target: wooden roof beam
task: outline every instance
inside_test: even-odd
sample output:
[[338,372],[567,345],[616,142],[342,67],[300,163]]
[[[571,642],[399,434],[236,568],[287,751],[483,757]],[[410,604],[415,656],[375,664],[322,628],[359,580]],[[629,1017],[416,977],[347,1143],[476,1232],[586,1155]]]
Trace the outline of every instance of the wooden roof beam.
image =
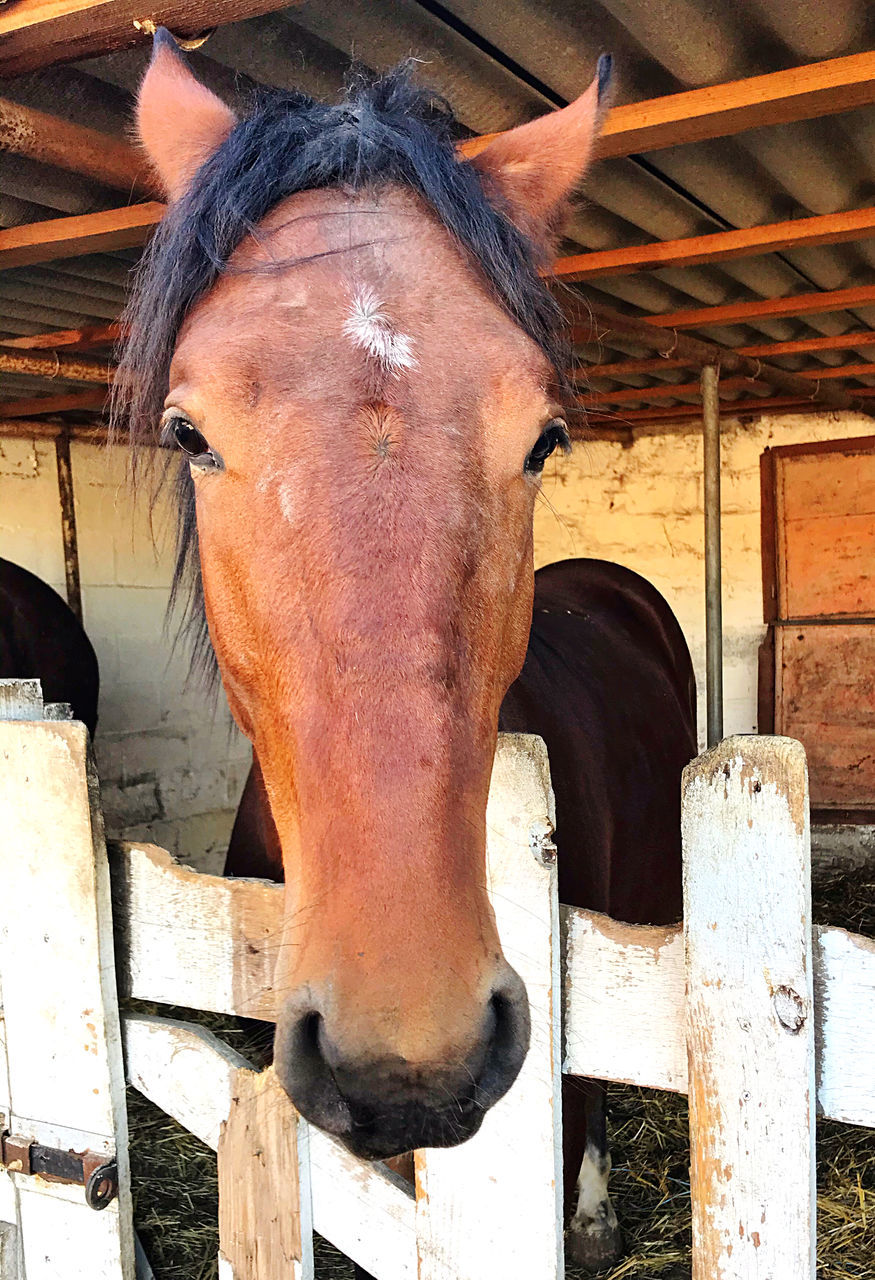
[[[592,420],[587,427],[575,428],[572,433],[575,438],[585,439],[599,434],[602,424],[615,428],[624,426],[630,428],[640,423],[665,423],[702,418],[702,404],[689,404],[612,412],[592,409]],[[800,413],[823,412],[823,405],[808,399],[801,399],[790,395],[758,398],[746,397],[734,400],[720,400],[720,413],[728,417],[736,417],[780,411],[792,411]],[[875,396],[875,389],[865,389],[864,396]],[[581,402],[586,408],[586,400],[581,397]]]
[[112,381],[114,370],[107,360],[90,359],[68,355],[30,353],[8,348],[5,343],[0,342],[0,375],[7,374],[47,378],[58,378],[68,381],[91,383],[106,386]]
[[138,0],[17,0],[14,4],[0,8],[0,76],[12,77],[50,65],[101,54],[149,40],[156,26],[164,26],[182,37],[194,37],[215,26],[255,17],[287,7],[295,0],[159,0],[153,8],[146,7]]
[[65,348],[77,350],[87,350],[99,346],[115,344],[122,335],[122,327],[116,321],[107,325],[84,327],[80,329],[64,330],[13,338],[0,338],[0,344],[4,348],[35,351]]
[[51,415],[73,410],[102,410],[107,397],[107,391],[87,391],[48,397],[43,396],[13,401],[0,401],[0,419],[20,419],[43,415]]
[[7,151],[84,176],[101,184],[132,194],[147,196],[158,193],[149,175],[145,157],[126,141],[71,123],[47,113],[0,98],[0,153]]
[[[810,382],[800,376],[741,354],[736,350],[686,335],[676,330],[669,332],[653,322],[666,317],[631,317],[600,305],[571,316],[577,333],[583,341],[598,340],[610,345],[612,332],[634,340],[635,344],[675,359],[689,361],[692,368],[712,363],[718,364],[724,374],[736,374],[763,382],[788,395],[805,399],[810,398],[834,408],[869,411],[856,393],[847,393],[828,383],[815,383],[813,397]],[[830,295],[814,295],[822,298]]]
[[[613,108],[608,114],[597,147],[597,158],[613,158],[736,134],[750,129],[826,116],[875,103],[875,52],[867,52],[810,64]],[[467,154],[477,154],[498,134],[491,134],[469,140],[462,146]]]
[[0,231],[0,270],[43,263],[58,259],[139,246],[145,242],[164,213],[165,206],[157,201],[107,211],[43,221]]
[[664,267],[678,267],[718,263],[732,259],[800,248],[865,239],[875,236],[875,208],[871,207],[853,211],[796,219],[754,227],[618,249],[585,253],[557,259],[548,274],[563,279],[566,283],[654,270]]
[[[875,332],[867,333],[842,333],[829,338],[802,338],[796,342],[765,342],[753,347],[732,347],[738,356],[766,357],[773,356],[789,356],[812,351],[841,351],[858,348],[875,347]],[[666,369],[697,369],[696,360],[676,360],[667,356],[657,356],[652,360],[616,360],[606,364],[577,365],[572,368],[572,378],[630,378],[639,374],[660,374]],[[818,365],[800,372],[800,378],[861,378],[875,373],[875,365],[861,364],[857,365]]]
[[679,330],[746,322],[753,319],[767,319],[820,314],[875,304],[875,286],[870,285],[827,291],[802,294],[784,298],[755,300],[680,311],[661,315],[648,316],[646,322],[653,327]]

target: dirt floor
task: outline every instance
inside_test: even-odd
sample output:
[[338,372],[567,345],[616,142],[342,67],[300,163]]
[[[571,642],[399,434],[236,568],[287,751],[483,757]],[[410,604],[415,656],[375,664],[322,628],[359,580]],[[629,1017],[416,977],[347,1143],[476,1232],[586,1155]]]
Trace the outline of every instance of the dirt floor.
[[[622,1262],[605,1275],[605,1280],[687,1280],[690,1274],[689,1146],[686,1099],[677,1095],[623,1086],[611,1086],[609,1108],[613,1160],[612,1193],[628,1249]],[[217,1204],[215,1155],[131,1089],[129,1095],[135,1222],[157,1280],[216,1280]],[[875,1131],[821,1120],[818,1125],[818,1274],[821,1280],[875,1280]],[[875,872],[835,870],[819,872],[814,885],[815,920],[875,936]],[[232,1019],[209,1018],[208,1025],[252,1061],[261,1061],[265,1048],[265,1034],[240,1028]],[[316,1238],[317,1280],[351,1280],[353,1267],[326,1242]],[[569,1280],[578,1280],[582,1273],[569,1269]]]

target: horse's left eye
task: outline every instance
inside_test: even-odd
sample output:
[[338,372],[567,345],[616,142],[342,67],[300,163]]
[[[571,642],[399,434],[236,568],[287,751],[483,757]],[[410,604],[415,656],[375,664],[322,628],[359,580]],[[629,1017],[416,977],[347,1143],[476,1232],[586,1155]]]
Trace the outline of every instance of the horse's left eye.
[[165,418],[161,436],[165,443],[175,443],[194,465],[208,469],[221,467],[221,461],[204,436],[186,417],[178,413],[169,415]]
[[570,450],[570,440],[566,422],[560,418],[554,418],[549,421],[535,445],[526,458],[524,465],[524,471],[528,474],[540,474],[543,470],[547,458],[559,447],[564,451]]

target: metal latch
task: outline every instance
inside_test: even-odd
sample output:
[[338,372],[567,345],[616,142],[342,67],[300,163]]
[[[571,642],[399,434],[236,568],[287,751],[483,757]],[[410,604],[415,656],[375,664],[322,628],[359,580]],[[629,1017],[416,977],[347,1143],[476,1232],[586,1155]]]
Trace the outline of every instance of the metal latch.
[[4,1131],[0,1132],[0,1164],[9,1171],[38,1176],[51,1181],[84,1186],[86,1203],[94,1210],[104,1209],[118,1193],[118,1172],[116,1160],[108,1159],[106,1154],[89,1151],[78,1152],[45,1146],[27,1137]]

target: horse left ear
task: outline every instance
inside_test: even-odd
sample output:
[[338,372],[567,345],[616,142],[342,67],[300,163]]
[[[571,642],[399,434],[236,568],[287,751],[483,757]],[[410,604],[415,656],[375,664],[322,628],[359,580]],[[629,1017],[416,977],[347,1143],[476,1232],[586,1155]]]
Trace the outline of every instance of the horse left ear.
[[137,99],[137,131],[142,144],[169,197],[174,201],[181,196],[199,168],[227,137],[238,122],[234,113],[190,72],[170,33],[159,27],[154,36],[152,59],[141,83]]
[[593,83],[579,98],[565,107],[501,134],[470,162],[480,171],[488,191],[494,189],[507,205],[513,221],[536,243],[548,250],[560,227],[568,199],[585,174],[591,160],[595,141],[607,110],[612,68],[611,55],[601,55]]

